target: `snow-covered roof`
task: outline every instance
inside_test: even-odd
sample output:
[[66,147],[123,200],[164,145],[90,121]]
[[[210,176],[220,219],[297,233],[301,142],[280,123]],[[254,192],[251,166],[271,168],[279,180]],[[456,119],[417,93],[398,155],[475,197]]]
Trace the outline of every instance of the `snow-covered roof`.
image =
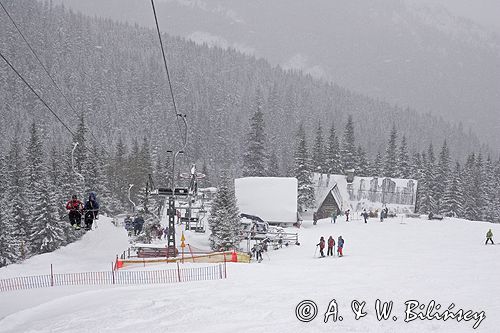
[[295,223],[297,219],[297,191],[298,183],[296,178],[284,177],[247,177],[235,179],[235,192],[238,206],[241,213],[249,214],[258,216],[267,222]]

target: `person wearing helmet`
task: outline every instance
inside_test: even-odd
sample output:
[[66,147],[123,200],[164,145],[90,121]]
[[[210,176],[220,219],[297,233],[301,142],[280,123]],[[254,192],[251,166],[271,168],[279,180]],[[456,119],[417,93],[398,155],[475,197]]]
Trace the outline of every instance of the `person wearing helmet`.
[[134,228],[133,225],[133,221],[130,215],[131,214],[127,214],[125,219],[124,220],[125,229],[127,230],[128,236],[131,236]]
[[83,210],[83,206],[82,202],[78,199],[76,194],[72,194],[72,199],[68,201],[66,205],[66,209],[70,212],[68,214],[70,222],[70,224],[77,230],[81,229],[80,228],[81,220]]

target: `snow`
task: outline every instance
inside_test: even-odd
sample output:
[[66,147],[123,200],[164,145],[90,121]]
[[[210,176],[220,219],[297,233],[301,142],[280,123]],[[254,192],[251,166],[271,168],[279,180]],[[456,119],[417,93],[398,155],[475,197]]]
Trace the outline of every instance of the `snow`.
[[255,215],[267,222],[295,223],[297,219],[297,179],[289,177],[247,177],[235,179],[235,193],[240,213]]
[[[291,246],[265,254],[262,264],[228,264],[228,280],[137,286],[119,286],[59,287],[0,293],[0,332],[286,332],[348,331],[353,332],[472,332],[473,321],[416,320],[409,323],[404,322],[404,301],[414,299],[426,304],[435,299],[445,310],[452,303],[465,310],[485,311],[486,318],[479,327],[478,332],[497,332],[500,325],[500,317],[496,315],[500,310],[498,275],[500,271],[499,253],[500,246],[484,246],[485,232],[491,228],[495,237],[500,237],[500,225],[451,219],[432,221],[399,217],[386,219],[383,224],[371,218],[367,225],[361,221],[330,223],[329,219],[320,220],[316,226],[307,220],[299,230],[301,246]],[[104,219],[99,221],[99,228],[87,234],[81,241],[52,253],[30,259],[23,264],[10,266],[0,269],[0,279],[16,274],[29,275],[47,273],[42,267],[56,262],[60,270],[75,271],[106,269],[116,252],[122,251],[126,238],[121,230],[105,223]],[[313,258],[319,236],[342,235],[345,240],[344,257],[325,258],[320,260]],[[308,324],[298,321],[295,316],[295,306],[305,298],[314,301],[320,309],[317,318]],[[393,315],[398,316],[397,320],[378,321],[373,310],[377,299],[394,302]],[[323,323],[323,316],[331,299],[337,300],[342,321]],[[366,301],[367,317],[355,320],[351,308],[351,300]],[[164,270],[168,265],[155,265]]]

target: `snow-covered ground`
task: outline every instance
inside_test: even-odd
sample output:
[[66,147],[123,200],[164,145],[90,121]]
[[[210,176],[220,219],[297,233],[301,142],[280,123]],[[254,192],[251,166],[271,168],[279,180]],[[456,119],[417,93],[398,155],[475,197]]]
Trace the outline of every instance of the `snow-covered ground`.
[[[477,330],[481,332],[500,332],[500,282],[500,246],[484,246],[485,234],[490,227],[499,241],[500,226],[487,223],[456,220],[434,221],[394,218],[381,223],[372,218],[367,225],[358,220],[346,224],[342,219],[335,226],[328,220],[320,220],[315,227],[307,220],[299,231],[301,246],[292,246],[265,254],[262,264],[228,264],[228,280],[157,285],[106,287],[59,287],[0,293],[0,332],[271,332],[310,332],[331,331],[354,332],[472,332],[475,320],[458,322],[454,321],[420,320],[404,323],[406,300],[417,300],[427,305],[433,299],[442,306],[441,312],[454,303],[453,311],[460,309],[485,312],[486,317]],[[127,239],[124,232],[102,219],[98,229],[87,234],[81,241],[52,253],[30,259],[24,263],[0,269],[0,279],[20,275],[47,274],[51,262],[58,272],[73,272],[94,270],[108,270],[115,255],[127,248]],[[344,258],[313,258],[319,236],[341,236],[345,239]],[[313,300],[318,306],[318,316],[310,322],[300,322],[295,315],[296,305],[303,300]],[[395,302],[390,320],[377,321],[374,306],[377,299]],[[334,298],[338,304],[339,313],[344,320],[323,322],[328,305]],[[365,301],[367,316],[355,321],[351,305],[352,300]]]

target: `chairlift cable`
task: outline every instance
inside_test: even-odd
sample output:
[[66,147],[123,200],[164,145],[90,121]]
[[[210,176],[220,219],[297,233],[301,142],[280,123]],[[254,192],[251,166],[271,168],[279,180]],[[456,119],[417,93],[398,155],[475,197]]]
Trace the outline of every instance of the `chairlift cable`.
[[[17,24],[1,1],[0,0],[0,5],[3,9],[10,20],[16,29],[19,34],[27,45],[30,50],[38,62],[52,82],[60,94],[62,95],[66,102],[77,116],[79,115],[78,113],[67,97],[62,91],[62,90],[53,78],[43,63],[40,59],[35,51],[27,39],[22,32]],[[106,150],[100,143],[95,136],[89,128],[89,132],[94,139],[101,147],[105,153],[109,156],[109,154]]]

